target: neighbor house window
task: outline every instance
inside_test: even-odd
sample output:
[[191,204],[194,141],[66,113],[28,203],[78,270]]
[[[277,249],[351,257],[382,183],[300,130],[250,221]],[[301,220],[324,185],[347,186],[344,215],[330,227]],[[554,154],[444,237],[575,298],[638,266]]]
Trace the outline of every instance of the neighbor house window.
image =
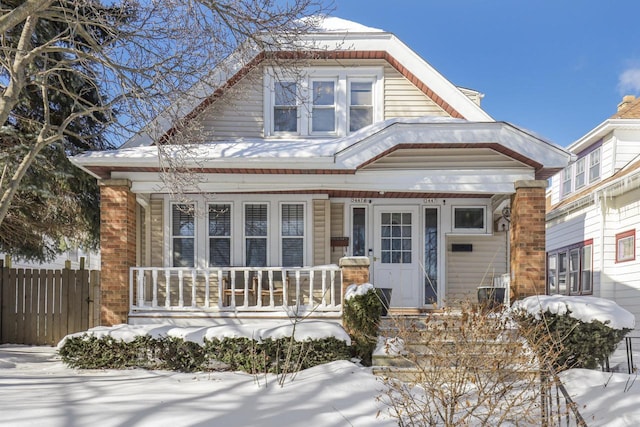
[[577,160],[575,164],[575,188],[576,190],[584,186],[585,184],[585,158],[580,158],[582,159]]
[[547,294],[561,294],[582,295],[591,294],[593,290],[592,256],[593,240],[583,242],[548,252],[547,257]]
[[208,221],[209,249],[209,266],[231,266],[231,204],[209,204]]
[[175,267],[194,267],[195,263],[195,246],[194,242],[195,236],[195,218],[194,214],[195,206],[191,204],[173,204],[171,213],[172,217],[171,219],[172,251],[172,265]]
[[275,81],[274,86],[273,123],[273,130],[277,133],[298,133],[298,118],[297,95],[297,86],[296,82],[283,82]]
[[589,155],[589,160],[590,158],[589,165],[590,163],[589,172],[589,182],[592,182],[596,180],[600,177],[601,152],[601,148],[597,148],[596,150],[592,151]]
[[616,234],[616,262],[622,262],[631,261],[635,260],[635,230],[631,230],[622,233]]
[[281,231],[282,253],[282,265],[286,267],[297,266],[303,266],[304,262],[304,204],[283,204],[281,208]]
[[485,231],[485,207],[453,207],[453,216],[454,230],[464,232],[472,232]]
[[349,98],[349,131],[352,132],[373,123],[373,83],[370,81],[350,81]]
[[245,262],[246,266],[257,267],[262,267],[267,265],[268,218],[268,206],[265,204],[246,204],[244,207],[244,224],[245,246]]
[[570,194],[572,190],[572,165],[570,165],[562,171],[562,195],[564,196]]
[[336,129],[336,85],[334,80],[324,81],[317,81],[312,81],[311,108],[311,132],[316,133],[333,133]]

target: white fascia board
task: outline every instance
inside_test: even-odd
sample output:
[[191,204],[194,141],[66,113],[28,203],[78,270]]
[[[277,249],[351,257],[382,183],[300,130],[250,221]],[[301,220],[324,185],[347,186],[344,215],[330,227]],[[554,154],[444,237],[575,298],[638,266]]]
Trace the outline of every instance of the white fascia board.
[[[514,181],[535,179],[532,170],[514,168],[506,170],[449,170],[383,171],[359,172],[354,175],[301,175],[297,176],[272,174],[203,174],[198,176],[198,185],[192,192],[257,192],[321,190],[351,190],[385,192],[397,191],[404,192],[440,192],[490,194],[502,193],[507,194],[514,193]],[[114,172],[114,178],[129,178],[132,182],[132,191],[138,193],[167,192],[157,173],[136,173]]]
[[395,122],[366,138],[347,147],[336,155],[336,162],[338,166],[348,169],[355,168],[390,149],[403,144],[417,144],[421,143],[436,144],[454,144],[497,143],[509,149],[541,164],[546,168],[555,168],[566,167],[571,158],[571,154],[557,146],[530,135],[506,123],[498,122],[473,123],[462,121],[443,123],[407,123]]
[[463,116],[466,120],[480,122],[485,121],[493,123],[494,119],[426,61],[394,35],[386,32],[368,33],[316,34],[306,37],[310,47],[317,49],[335,50],[386,51],[397,60],[420,80],[426,84],[439,96]]
[[608,119],[603,122],[576,141],[571,144],[567,147],[567,150],[573,153],[579,153],[598,141],[608,134],[618,129],[640,129],[640,119]]

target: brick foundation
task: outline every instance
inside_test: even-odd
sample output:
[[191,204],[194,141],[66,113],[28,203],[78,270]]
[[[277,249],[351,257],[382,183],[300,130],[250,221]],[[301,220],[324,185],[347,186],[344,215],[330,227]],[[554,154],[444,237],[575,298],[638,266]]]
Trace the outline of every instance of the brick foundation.
[[516,181],[515,186],[516,191],[511,200],[511,290],[512,300],[520,299],[528,296],[544,294],[546,289],[545,274],[546,257],[545,252],[545,196],[547,181],[533,180],[531,181]]
[[136,265],[136,197],[130,190],[131,184],[129,180],[100,180],[100,216],[101,284],[101,324],[107,326],[126,322],[129,309],[129,268]]

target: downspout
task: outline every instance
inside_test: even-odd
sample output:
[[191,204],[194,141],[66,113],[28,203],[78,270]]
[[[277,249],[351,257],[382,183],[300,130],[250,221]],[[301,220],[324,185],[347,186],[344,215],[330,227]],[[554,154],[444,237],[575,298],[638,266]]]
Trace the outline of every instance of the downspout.
[[604,262],[605,244],[604,240],[605,236],[606,216],[606,211],[607,207],[606,202],[606,191],[604,189],[596,193],[596,197],[598,197],[599,206],[600,224],[600,240],[599,247],[600,245],[599,258],[599,270],[598,291],[596,296],[595,289],[595,283],[593,283],[594,296],[600,297],[602,293],[602,282],[604,275]]

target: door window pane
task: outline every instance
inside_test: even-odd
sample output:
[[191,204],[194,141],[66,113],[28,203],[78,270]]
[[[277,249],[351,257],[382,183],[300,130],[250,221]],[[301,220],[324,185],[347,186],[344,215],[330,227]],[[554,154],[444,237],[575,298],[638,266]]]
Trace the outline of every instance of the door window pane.
[[381,216],[381,263],[394,263],[403,264],[412,262],[412,256],[411,213],[383,213]]
[[366,256],[366,251],[365,247],[366,243],[365,241],[366,225],[366,208],[354,208],[352,216],[352,256]]

